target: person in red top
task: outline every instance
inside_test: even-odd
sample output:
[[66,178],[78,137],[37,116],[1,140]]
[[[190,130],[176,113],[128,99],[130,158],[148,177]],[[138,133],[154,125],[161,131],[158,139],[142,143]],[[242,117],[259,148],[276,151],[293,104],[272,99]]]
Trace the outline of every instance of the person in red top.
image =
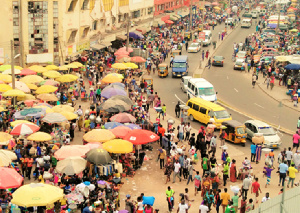
[[33,163],[34,162],[33,158],[29,156],[30,157],[26,157],[25,160],[25,162],[27,166],[27,174],[26,175],[30,181],[31,174]]
[[293,136],[293,147],[291,151],[293,151],[294,148],[296,148],[296,153],[299,147],[299,142],[300,136],[297,130],[296,132]]
[[254,201],[256,201],[257,204],[258,202],[257,198],[259,195],[259,190],[261,194],[262,192],[260,188],[260,184],[258,182],[258,178],[255,178],[255,182],[253,182],[251,188],[251,192],[255,194],[256,195]]
[[159,125],[158,134],[160,137],[160,145],[162,148],[162,137],[163,137],[165,133],[165,129],[160,123]]

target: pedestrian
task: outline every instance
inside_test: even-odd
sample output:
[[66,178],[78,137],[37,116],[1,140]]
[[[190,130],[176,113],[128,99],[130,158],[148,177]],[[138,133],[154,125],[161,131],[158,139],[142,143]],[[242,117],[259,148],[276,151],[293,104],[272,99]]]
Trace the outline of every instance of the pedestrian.
[[250,147],[251,151],[251,162],[255,162],[256,152],[256,146],[253,142]]
[[292,150],[291,152],[291,147],[288,147],[288,151],[286,151],[285,155],[286,153],[286,159],[289,167],[290,165],[291,167],[291,162],[293,154]]
[[225,187],[226,186],[226,182],[228,178],[229,170],[229,163],[225,162],[223,163],[224,167],[222,173],[223,171],[223,186]]
[[176,162],[174,164],[173,179],[173,183],[175,183],[176,176],[177,177],[178,177],[181,183],[180,170],[181,166],[178,160],[176,160]]
[[217,141],[216,143],[217,138],[216,140],[217,136],[215,135],[211,138],[210,145],[210,151],[208,152],[209,154],[212,153],[213,157],[215,155],[216,151]]
[[209,159],[208,159],[206,154],[205,153],[202,159],[202,162],[203,176],[209,171],[209,166],[210,168],[209,163]]
[[208,213],[210,211],[208,206],[207,205],[207,201],[205,200],[204,199],[203,204],[202,203],[199,207],[199,213]]
[[203,61],[205,57],[205,53],[203,49],[202,54],[202,59]]
[[180,102],[179,100],[175,107],[175,114],[178,119],[180,116]]
[[173,189],[172,190],[170,186],[169,185],[166,191],[166,193],[168,205],[169,212],[171,212],[174,206],[174,195],[175,193]]
[[284,184],[286,176],[288,169],[288,165],[286,164],[287,162],[285,159],[283,163],[280,163],[279,168],[279,183],[278,185],[279,187],[281,182],[282,184],[282,188],[284,185]]
[[258,182],[258,178],[255,178],[255,182],[252,183],[251,188],[251,193],[255,194],[255,198],[254,199],[255,203],[259,203],[258,202],[257,198],[259,197],[259,192],[262,193],[260,186],[260,184]]
[[294,182],[296,175],[295,173],[298,173],[298,171],[295,167],[295,165],[293,162],[289,168],[288,167],[289,180],[287,186],[288,189],[289,187],[290,181],[291,183],[291,188],[293,188],[294,184]]
[[170,180],[170,175],[172,174],[173,170],[173,164],[170,162],[172,161],[169,157],[167,164],[166,163],[165,168],[164,175],[168,176],[166,178],[166,185]]
[[231,164],[230,167],[230,181],[232,182],[236,182],[237,178],[236,180],[237,175],[236,162],[236,161],[237,160],[233,159]]
[[224,129],[220,132],[220,136],[219,137],[221,141],[221,147],[225,145],[225,139],[227,136],[227,134]]
[[268,192],[264,195],[266,196],[262,198],[262,203],[263,203],[269,200],[270,199],[269,194],[269,192]]
[[249,202],[246,206],[246,213],[251,212],[253,210],[254,210],[253,198],[252,200],[250,197]]
[[195,189],[195,197],[198,193],[198,191],[201,191],[201,176],[199,175],[199,171],[196,171],[196,174],[194,178],[195,183],[194,181]]
[[241,200],[240,213],[245,213],[246,211],[247,199],[244,197],[243,196]]
[[208,63],[206,66],[207,67],[210,69],[211,67],[211,58],[209,58]]
[[164,162],[166,155],[166,150],[164,149],[159,149],[158,157],[160,161],[160,169],[163,169],[164,167]]
[[205,56],[207,60],[209,55],[209,50],[207,50]]
[[254,89],[256,83],[257,77],[254,73],[252,76],[252,85]]
[[265,187],[266,189],[268,184],[269,185],[270,185],[271,177],[271,173],[275,168],[270,165],[264,167],[265,171],[263,172],[265,176],[266,174],[267,180]]
[[232,196],[232,205],[236,213],[237,211],[238,213],[238,206],[239,198],[238,193],[234,193],[234,196]]
[[183,141],[184,133],[184,124],[183,121],[180,125],[179,124],[177,128],[178,132],[178,136],[179,142],[182,142]]
[[208,190],[207,190],[206,194],[204,196],[204,200],[208,201],[207,202],[207,206],[208,204],[209,211],[211,211],[211,206],[212,204],[216,205],[215,204],[214,198],[213,191],[212,189]]
[[227,191],[227,188],[224,188],[224,192],[223,193],[222,192],[220,196],[222,208],[223,209],[223,213],[225,213],[225,210],[230,201],[231,197],[230,199],[230,195]]
[[187,52],[188,49],[188,41],[185,42],[186,50]]
[[293,152],[294,148],[296,149],[296,153],[297,153],[299,146],[299,144],[300,136],[298,131],[297,130],[295,134],[293,134],[293,146],[292,150]]
[[187,186],[191,180],[192,183],[193,181],[193,172],[195,171],[193,166],[193,162],[191,161],[190,160],[188,167],[188,171],[189,177],[188,175]]
[[192,128],[190,124],[190,122],[188,122],[185,126],[185,139],[183,140],[188,141],[189,141],[190,137],[190,133]]
[[267,84],[267,90],[269,88],[270,82],[271,80],[269,76],[268,75],[264,82],[265,83]]
[[271,91],[273,88],[275,83],[275,79],[274,75],[271,75],[270,80],[270,85]]

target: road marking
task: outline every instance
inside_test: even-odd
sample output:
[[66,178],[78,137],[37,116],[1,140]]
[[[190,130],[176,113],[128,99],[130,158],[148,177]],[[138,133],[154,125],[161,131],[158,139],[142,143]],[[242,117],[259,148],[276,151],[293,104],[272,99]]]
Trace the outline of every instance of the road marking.
[[233,89],[237,92],[239,91],[235,88]]
[[175,94],[175,96],[178,100],[184,104],[186,103],[184,102]]
[[256,103],[253,104],[259,107],[264,109],[264,107]]

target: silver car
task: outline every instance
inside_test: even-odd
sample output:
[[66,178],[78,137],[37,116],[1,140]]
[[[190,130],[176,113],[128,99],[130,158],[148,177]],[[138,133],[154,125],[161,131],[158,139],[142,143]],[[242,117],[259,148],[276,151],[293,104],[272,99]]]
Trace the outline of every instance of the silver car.
[[185,94],[187,91],[187,85],[190,78],[191,80],[192,76],[184,76],[181,78],[180,87],[181,85],[181,89]]

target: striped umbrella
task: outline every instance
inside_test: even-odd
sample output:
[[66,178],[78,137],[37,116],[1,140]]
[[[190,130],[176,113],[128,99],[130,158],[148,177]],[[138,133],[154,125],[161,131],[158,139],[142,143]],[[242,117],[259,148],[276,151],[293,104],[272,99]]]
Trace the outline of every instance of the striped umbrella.
[[12,135],[27,135],[37,132],[40,128],[40,127],[34,124],[30,123],[23,123],[19,124],[13,128],[13,130],[9,133]]

